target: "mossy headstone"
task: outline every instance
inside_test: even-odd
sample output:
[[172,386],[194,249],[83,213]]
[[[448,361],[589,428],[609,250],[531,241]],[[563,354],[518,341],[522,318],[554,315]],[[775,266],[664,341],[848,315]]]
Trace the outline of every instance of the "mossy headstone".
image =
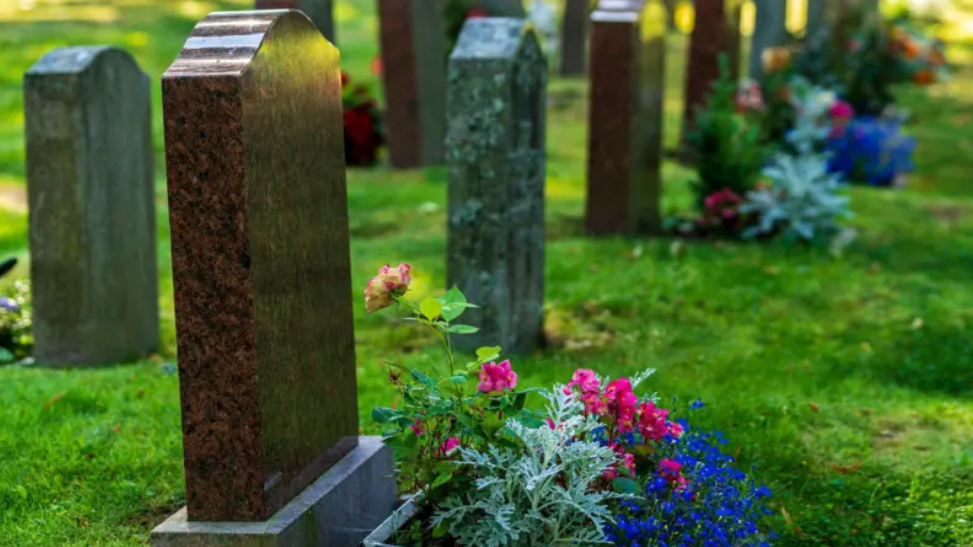
[[378,5],[383,68],[382,75],[386,100],[386,118],[390,163],[393,168],[412,168],[440,163],[444,160],[444,144],[446,121],[446,67],[442,61],[446,55],[446,39],[442,18],[429,16],[442,11],[441,0],[379,0]]
[[756,16],[751,40],[750,63],[750,77],[758,81],[763,80],[763,70],[762,59],[764,51],[770,48],[781,46],[786,43],[788,35],[786,25],[787,3],[780,0],[755,0]]
[[585,215],[586,232],[591,235],[634,235],[658,232],[661,227],[660,207],[663,121],[664,109],[667,10],[662,0],[602,0],[591,16],[592,23],[587,188]]
[[511,18],[479,18],[467,20],[449,63],[447,158],[449,165],[448,203],[448,284],[457,286],[481,308],[468,310],[463,321],[479,328],[479,333],[455,338],[464,350],[486,345],[501,345],[507,353],[526,352],[542,341],[544,261],[545,107],[546,103],[547,63],[534,30],[526,20]]
[[24,76],[26,162],[33,311],[34,357],[38,363],[54,365],[103,365],[134,359],[156,350],[159,343],[159,316],[153,158],[149,80],[129,54],[113,47],[61,47],[43,56]]

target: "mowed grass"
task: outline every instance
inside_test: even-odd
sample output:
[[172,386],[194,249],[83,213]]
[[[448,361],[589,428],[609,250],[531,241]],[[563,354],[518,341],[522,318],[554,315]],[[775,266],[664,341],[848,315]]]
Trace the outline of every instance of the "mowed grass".
[[[973,542],[973,348],[968,330],[973,323],[973,193],[969,177],[973,111],[969,51],[956,47],[953,58],[962,64],[955,82],[924,91],[903,89],[902,101],[916,113],[912,133],[919,137],[918,170],[906,192],[852,189],[859,238],[839,255],[827,250],[729,243],[678,243],[671,240],[586,239],[581,236],[586,138],[584,83],[553,80],[548,126],[547,330],[553,345],[543,352],[513,360],[525,385],[541,386],[567,379],[575,368],[588,367],[616,377],[651,366],[659,370],[649,387],[682,406],[699,396],[708,404],[695,425],[725,430],[742,465],[758,465],[758,475],[774,490],[772,522],[783,546],[969,547]],[[178,379],[174,373],[175,339],[157,84],[155,93],[163,347],[155,359],[98,370],[57,370],[6,366],[0,374],[0,546],[144,545],[149,529],[181,505],[183,494]],[[390,312],[366,316],[358,292],[381,263],[407,261],[414,264],[416,297],[442,290],[445,276],[445,169],[394,173],[382,167],[348,173],[361,425],[367,433],[377,432],[368,417],[372,406],[394,404],[381,364],[386,360],[431,367],[438,357],[434,342]],[[16,201],[24,186],[20,76],[43,52],[60,45],[113,43],[129,49],[155,81],[178,52],[197,18],[212,10],[245,8],[245,2],[121,2],[97,13],[75,11],[72,21],[0,21],[0,198],[0,254],[26,253],[26,212]],[[367,67],[377,50],[375,14],[371,1],[339,1],[338,30],[344,65],[357,81],[377,82]],[[678,135],[684,41],[676,36],[670,61],[667,138],[671,145]],[[666,208],[688,207],[690,171],[666,164]]]

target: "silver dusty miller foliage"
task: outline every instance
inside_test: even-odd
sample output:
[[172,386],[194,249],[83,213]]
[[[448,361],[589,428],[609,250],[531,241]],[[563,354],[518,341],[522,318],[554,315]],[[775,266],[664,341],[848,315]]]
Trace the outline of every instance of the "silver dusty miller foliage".
[[506,425],[522,446],[515,449],[492,446],[485,452],[459,448],[459,464],[475,467],[478,477],[475,490],[446,500],[434,517],[434,525],[447,524],[450,535],[461,545],[483,547],[542,547],[606,544],[602,531],[604,525],[612,521],[606,502],[624,496],[608,491],[599,491],[589,488],[616,459],[612,450],[595,442],[571,440],[600,426],[595,417],[583,417],[583,405],[573,396],[562,393],[563,386],[555,386],[554,390],[543,394],[548,401],[549,417],[558,426],[531,428],[511,419]]
[[782,228],[784,236],[791,236],[810,241],[819,235],[837,232],[839,218],[851,216],[848,197],[840,193],[844,185],[840,175],[828,172],[828,153],[819,151],[828,137],[831,127],[827,120],[831,106],[835,99],[834,93],[798,79],[794,83],[795,106],[797,114],[794,129],[786,136],[795,153],[777,153],[763,172],[769,181],[771,187],[749,192],[747,202],[740,207],[742,212],[756,214],[759,220],[756,225],[745,231],[743,236],[749,238],[771,233]]

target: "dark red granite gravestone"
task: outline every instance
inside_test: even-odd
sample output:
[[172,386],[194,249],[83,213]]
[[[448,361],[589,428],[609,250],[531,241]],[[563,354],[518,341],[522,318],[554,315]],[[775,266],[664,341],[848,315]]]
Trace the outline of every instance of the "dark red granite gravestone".
[[589,71],[590,91],[587,190],[585,222],[589,235],[631,235],[657,232],[661,226],[660,209],[663,118],[667,12],[661,0],[601,0],[592,17]]
[[168,192],[188,513],[192,521],[264,521],[357,445],[358,425],[346,188],[343,152],[339,54],[304,15],[296,11],[216,12],[198,23],[179,56],[162,77]]
[[308,16],[331,43],[337,45],[333,15],[333,0],[255,0],[255,9],[260,10],[298,9]]
[[[730,12],[727,4],[736,0],[711,0],[696,3],[696,18],[689,46],[689,58],[686,65],[686,81],[685,110],[683,116],[683,140],[685,141],[687,131],[691,128],[696,117],[696,109],[706,103],[706,98],[715,81],[720,78],[720,54],[726,52],[727,38],[727,16]],[[739,50],[735,53],[739,57]],[[730,66],[734,65],[731,59]],[[738,60],[735,66],[739,66]]]
[[412,168],[439,163],[444,160],[444,143],[446,128],[446,68],[443,62],[446,52],[446,38],[441,17],[431,17],[430,13],[441,13],[440,0],[379,0],[378,5],[386,107],[386,125],[391,166],[395,168]]

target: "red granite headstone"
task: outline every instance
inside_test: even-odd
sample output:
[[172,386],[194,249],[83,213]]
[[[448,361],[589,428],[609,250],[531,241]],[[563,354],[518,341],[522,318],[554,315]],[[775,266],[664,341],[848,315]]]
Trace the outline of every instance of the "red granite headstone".
[[430,13],[441,13],[440,0],[379,0],[378,5],[386,107],[386,118],[390,163],[395,168],[410,168],[439,163],[444,160],[444,143],[446,127],[446,68],[443,63],[446,53],[445,34],[442,17],[430,17]]
[[333,0],[255,0],[255,10],[262,10],[293,9],[299,10],[306,14],[331,43],[337,45],[333,15]]
[[[713,83],[719,79],[719,56],[726,52],[727,45],[740,42],[727,39],[728,15],[735,13],[734,8],[738,0],[709,0],[696,3],[695,20],[688,55],[684,107],[683,141],[694,120],[697,108],[703,105]],[[735,62],[731,57],[730,67],[739,66],[739,58]],[[739,56],[739,47],[731,54]]]
[[339,53],[302,13],[293,10],[213,13],[196,26],[178,58],[162,77],[168,194],[188,512],[192,521],[260,521],[268,518],[357,445],[358,428],[347,205],[343,147]]
[[586,210],[585,217],[586,230],[590,235],[631,234],[655,233],[661,226],[660,210],[662,143],[667,12],[661,0],[602,0],[592,15],[589,73],[590,84],[589,131]]

